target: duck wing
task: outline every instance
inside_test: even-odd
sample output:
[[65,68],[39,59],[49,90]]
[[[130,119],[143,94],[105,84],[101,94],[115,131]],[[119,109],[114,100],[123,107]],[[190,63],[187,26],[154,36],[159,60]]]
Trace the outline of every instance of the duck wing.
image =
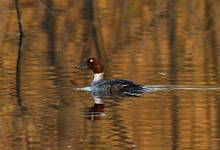
[[132,82],[133,81],[119,79],[117,80],[107,80],[100,83],[99,86],[104,87],[104,89],[108,89],[109,90],[113,93],[114,92],[127,92],[136,93],[136,92],[140,93],[140,91],[144,88],[140,85],[138,85]]

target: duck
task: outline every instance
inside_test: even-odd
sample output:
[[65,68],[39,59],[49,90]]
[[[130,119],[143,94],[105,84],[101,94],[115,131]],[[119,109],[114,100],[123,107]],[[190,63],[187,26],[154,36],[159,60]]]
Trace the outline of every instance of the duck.
[[99,59],[92,57],[90,57],[86,59],[76,67],[79,69],[90,69],[93,73],[93,80],[92,80],[90,88],[93,93],[99,93],[100,96],[100,93],[106,95],[118,95],[120,92],[120,95],[124,94],[124,95],[128,94],[130,95],[133,93],[143,93],[145,89],[144,86],[134,83],[133,81],[121,79],[107,80],[104,79],[104,67],[102,63]]

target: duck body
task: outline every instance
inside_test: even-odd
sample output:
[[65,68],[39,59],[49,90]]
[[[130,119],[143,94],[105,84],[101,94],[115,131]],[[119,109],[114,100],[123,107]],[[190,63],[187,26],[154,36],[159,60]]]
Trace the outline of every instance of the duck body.
[[95,84],[92,84],[91,87],[92,91],[97,92],[105,91],[109,93],[124,92],[139,92],[144,89],[143,88],[143,87],[134,83],[133,82],[128,80],[117,79],[115,80],[104,80],[99,82]]
[[91,91],[94,93],[103,93],[107,95],[121,94],[132,93],[142,93],[145,88],[142,86],[134,83],[134,82],[127,80],[120,79],[112,80],[104,80],[104,68],[102,64],[98,59],[93,58],[89,58],[86,60],[77,67],[80,68],[87,68],[92,70],[94,74],[94,76],[93,80],[91,84]]

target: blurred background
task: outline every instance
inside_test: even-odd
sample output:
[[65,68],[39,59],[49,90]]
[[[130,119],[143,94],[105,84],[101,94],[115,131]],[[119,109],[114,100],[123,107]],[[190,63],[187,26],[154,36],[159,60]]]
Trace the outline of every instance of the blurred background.
[[[15,1],[1,0],[0,11],[0,143],[0,149],[7,150],[45,149],[49,150],[86,149],[132,149],[165,150],[169,149],[214,150],[220,148],[220,91],[209,87],[220,87],[220,1],[214,0],[113,0],[25,0],[18,1],[24,34],[21,41],[19,34],[18,21]],[[93,74],[89,71],[80,71],[75,69],[76,65],[89,56],[100,58],[105,66],[105,79],[112,79],[121,78],[131,80],[144,85],[183,85],[188,87],[199,86],[199,89],[158,91],[144,94],[140,97],[132,97],[120,99],[104,99],[105,115],[96,119],[92,119],[85,114],[88,108],[93,107],[93,99],[90,93],[73,90],[76,88],[90,86]]]

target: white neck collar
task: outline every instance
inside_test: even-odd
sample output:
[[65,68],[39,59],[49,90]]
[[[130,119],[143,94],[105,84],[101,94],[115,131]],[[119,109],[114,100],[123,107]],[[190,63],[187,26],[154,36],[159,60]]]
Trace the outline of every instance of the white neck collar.
[[104,74],[105,73],[95,73],[94,76],[92,83],[92,85],[98,82],[103,80]]

